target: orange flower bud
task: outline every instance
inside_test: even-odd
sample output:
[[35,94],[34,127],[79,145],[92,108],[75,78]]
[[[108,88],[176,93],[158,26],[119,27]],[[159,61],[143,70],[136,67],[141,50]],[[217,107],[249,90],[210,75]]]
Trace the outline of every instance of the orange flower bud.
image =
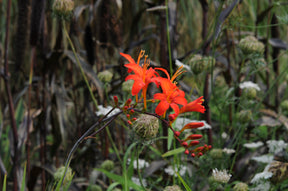
[[198,128],[204,126],[204,123],[202,122],[192,122],[187,124],[181,129],[180,133],[181,132],[182,132],[187,129],[193,129]]
[[187,147],[188,145],[188,143],[187,142],[183,142],[182,145],[182,146]]
[[185,150],[184,154],[185,153],[187,156],[189,154],[189,150]]
[[195,156],[194,152],[193,154],[192,152],[191,157],[193,157],[194,159]]
[[199,141],[195,140],[196,141],[192,141],[190,142],[188,147],[194,146],[199,144]]
[[118,101],[119,101],[117,96],[115,96],[113,97],[115,105],[117,106],[118,105]]
[[200,134],[193,134],[189,136],[183,141],[198,139],[201,139],[202,137],[202,135]]
[[181,133],[179,131],[175,131],[174,134],[176,137],[179,137]]

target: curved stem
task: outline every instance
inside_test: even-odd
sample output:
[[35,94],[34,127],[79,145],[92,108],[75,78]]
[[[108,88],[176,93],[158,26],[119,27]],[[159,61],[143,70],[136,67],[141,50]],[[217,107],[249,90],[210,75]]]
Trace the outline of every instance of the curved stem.
[[94,96],[93,92],[89,84],[88,80],[80,63],[79,59],[77,55],[72,41],[66,29],[65,23],[63,20],[63,29],[66,36],[70,45],[74,55],[79,68],[86,84],[90,94],[93,102],[97,109],[98,111],[98,105],[97,101]]

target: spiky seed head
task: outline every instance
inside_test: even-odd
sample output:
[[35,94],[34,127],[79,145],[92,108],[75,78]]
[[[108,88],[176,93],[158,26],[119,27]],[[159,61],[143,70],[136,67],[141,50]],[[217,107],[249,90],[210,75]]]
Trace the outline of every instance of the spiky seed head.
[[134,123],[135,123],[134,130],[139,137],[145,140],[148,140],[155,137],[157,135],[159,127],[159,123],[157,118],[153,116],[144,114],[141,114]]
[[263,43],[259,41],[258,40],[258,39],[253,36],[248,36],[240,40],[239,45],[239,46],[243,53],[249,55],[247,54],[259,53],[257,54],[262,54],[264,52],[264,48],[265,48]]
[[[54,178],[56,182],[62,181],[61,180],[64,175],[65,171],[65,166],[61,166],[63,167],[58,168],[54,174]],[[73,173],[71,168],[67,168],[66,174],[64,179],[63,182],[64,185],[70,181],[71,181],[73,177]]]
[[98,73],[98,76],[99,80],[103,82],[103,83],[107,83],[111,82],[111,81],[113,77],[113,73],[108,70],[104,70],[104,71]]

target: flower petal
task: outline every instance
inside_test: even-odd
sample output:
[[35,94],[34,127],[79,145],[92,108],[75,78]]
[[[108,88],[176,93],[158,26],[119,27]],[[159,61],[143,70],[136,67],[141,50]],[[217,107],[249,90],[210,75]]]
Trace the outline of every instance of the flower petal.
[[126,58],[130,63],[135,64],[136,64],[134,60],[129,54],[121,53],[120,54],[120,55]]
[[162,115],[164,114],[169,107],[169,103],[166,101],[161,101],[157,106],[155,109],[155,113],[161,116]]

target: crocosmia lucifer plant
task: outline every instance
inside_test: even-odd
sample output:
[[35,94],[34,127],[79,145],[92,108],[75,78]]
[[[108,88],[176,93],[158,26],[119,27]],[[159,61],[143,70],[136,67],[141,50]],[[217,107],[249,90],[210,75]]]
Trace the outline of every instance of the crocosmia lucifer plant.
[[[172,126],[173,123],[180,114],[188,112],[197,112],[204,113],[205,109],[202,104],[204,100],[203,96],[189,103],[187,101],[185,97],[185,92],[179,89],[177,85],[176,78],[184,72],[182,67],[179,68],[171,78],[166,70],[162,68],[155,68],[149,67],[149,60],[145,54],[145,51],[141,50],[141,51],[136,62],[129,54],[119,53],[130,62],[124,65],[128,70],[128,75],[125,79],[125,81],[130,80],[134,80],[131,93],[135,98],[135,104],[132,104],[132,100],[128,98],[123,107],[118,107],[118,98],[114,96],[115,105],[126,114],[129,124],[133,126],[133,122],[137,121],[136,117],[131,119],[131,114],[138,112],[155,116],[164,122],[173,132],[176,139],[185,149],[185,154],[189,154],[193,157],[197,156],[198,157],[202,155],[212,147],[207,145],[198,147],[194,147],[199,144],[199,140],[203,136],[199,134],[192,134],[184,139],[180,139],[182,131],[189,129],[196,129],[205,125],[201,122],[195,122],[186,124],[180,131],[174,130]],[[163,92],[154,94],[152,99],[148,101],[147,98],[147,88],[150,83],[154,83]],[[151,113],[147,112],[147,102],[153,104],[157,104],[155,111]],[[167,118],[167,112],[170,107],[173,111],[173,113],[169,114]],[[143,56],[144,58],[144,63],[140,65],[140,61]],[[143,109],[139,108],[139,103],[143,103]],[[164,73],[165,77],[161,77],[158,73]],[[137,96],[141,95],[140,98]]]

